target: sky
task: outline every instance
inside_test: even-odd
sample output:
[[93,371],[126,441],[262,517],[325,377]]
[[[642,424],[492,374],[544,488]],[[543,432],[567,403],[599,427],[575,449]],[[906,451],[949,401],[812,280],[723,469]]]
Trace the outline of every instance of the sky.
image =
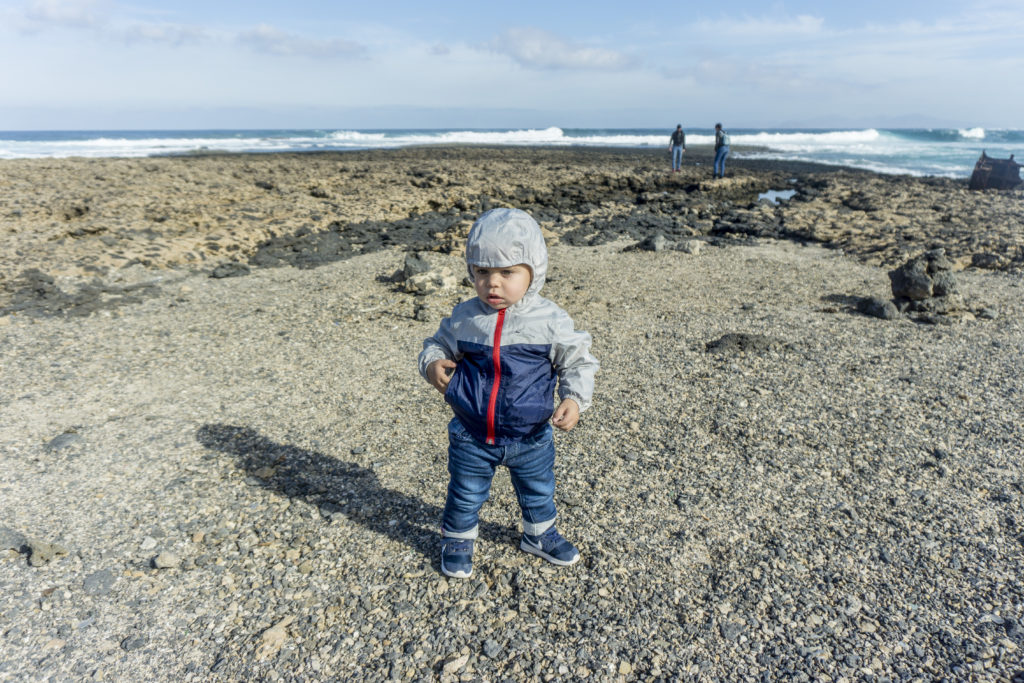
[[232,1],[0,0],[0,130],[84,130],[245,128],[561,128],[709,127],[719,120],[732,127],[1024,127],[1024,0],[861,0],[857,2],[722,0],[715,2],[478,2],[263,0]]

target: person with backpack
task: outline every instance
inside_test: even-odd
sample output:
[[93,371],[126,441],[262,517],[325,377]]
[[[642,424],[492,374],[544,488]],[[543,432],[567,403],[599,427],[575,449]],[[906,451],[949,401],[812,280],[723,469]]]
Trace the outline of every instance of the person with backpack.
[[713,178],[724,178],[725,161],[730,151],[730,137],[722,128],[722,123],[715,123],[715,155],[713,173]]
[[685,133],[682,128],[681,124],[678,124],[676,130],[670,135],[670,144],[669,148],[672,155],[672,172],[678,172],[681,168],[683,154],[685,151]]

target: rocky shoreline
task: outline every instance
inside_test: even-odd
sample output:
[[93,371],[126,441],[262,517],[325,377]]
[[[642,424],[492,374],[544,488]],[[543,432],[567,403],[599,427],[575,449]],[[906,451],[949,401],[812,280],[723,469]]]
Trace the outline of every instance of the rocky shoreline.
[[[966,182],[898,177],[737,159],[723,182],[709,180],[708,150],[690,150],[684,172],[670,175],[665,154],[607,150],[471,148],[330,154],[2,162],[0,177],[0,680],[821,680],[1024,680],[1024,419],[1022,192],[967,192]],[[447,580],[437,570],[437,528],[445,485],[445,405],[414,370],[418,347],[453,303],[467,296],[459,250],[470,221],[483,207],[525,207],[539,219],[552,247],[546,290],[591,334],[601,366],[594,405],[576,430],[558,439],[559,527],[584,553],[578,566],[561,571],[519,551],[514,493],[502,473],[486,506],[473,580]],[[916,316],[874,316],[861,303],[891,298]],[[951,293],[985,314],[934,317]],[[794,196],[775,205],[758,194],[789,188]]]
[[[1024,215],[1020,210],[1024,191],[974,192],[961,180],[885,176],[808,164],[736,159],[724,181],[708,179],[709,150],[691,149],[682,173],[665,173],[663,154],[647,151],[463,147],[317,154],[221,155],[135,159],[16,160],[3,162],[0,178],[0,312],[32,310],[86,314],[108,302],[132,301],[153,282],[152,271],[170,274],[204,271],[220,276],[244,274],[250,266],[288,265],[310,267],[383,248],[451,249],[476,215],[493,206],[514,206],[531,212],[556,238],[578,247],[663,234],[667,239],[768,237],[836,247],[866,263],[893,267],[926,250],[942,247],[957,269],[970,267],[1021,272],[1024,268]],[[759,196],[780,191],[793,193],[790,200],[772,202]]]

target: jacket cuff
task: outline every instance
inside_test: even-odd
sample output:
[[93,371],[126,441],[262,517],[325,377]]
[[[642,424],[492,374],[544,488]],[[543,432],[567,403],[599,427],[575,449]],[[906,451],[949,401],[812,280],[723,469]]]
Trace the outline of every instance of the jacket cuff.
[[427,367],[434,361],[447,358],[447,356],[440,348],[433,348],[422,351],[419,357],[419,371],[424,380],[428,380],[426,373]]
[[591,401],[584,398],[578,394],[571,392],[566,392],[560,395],[561,400],[572,399],[578,404],[581,415],[591,405]]

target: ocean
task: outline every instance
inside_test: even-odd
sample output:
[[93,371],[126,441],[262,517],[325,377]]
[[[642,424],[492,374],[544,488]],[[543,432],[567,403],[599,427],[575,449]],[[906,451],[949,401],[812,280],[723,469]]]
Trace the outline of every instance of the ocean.
[[[0,131],[0,159],[86,157],[138,157],[216,152],[276,152],[385,149],[416,145],[454,145],[461,144],[607,147],[667,149],[670,129],[578,129],[552,127],[540,129],[448,130],[194,130],[56,131]],[[965,129],[729,129],[733,157],[808,161],[866,169],[882,173],[967,178],[983,149],[993,157],[1005,158],[1012,154],[1024,161],[1024,130],[971,128]],[[687,145],[710,145],[713,141],[713,129],[687,129]]]

